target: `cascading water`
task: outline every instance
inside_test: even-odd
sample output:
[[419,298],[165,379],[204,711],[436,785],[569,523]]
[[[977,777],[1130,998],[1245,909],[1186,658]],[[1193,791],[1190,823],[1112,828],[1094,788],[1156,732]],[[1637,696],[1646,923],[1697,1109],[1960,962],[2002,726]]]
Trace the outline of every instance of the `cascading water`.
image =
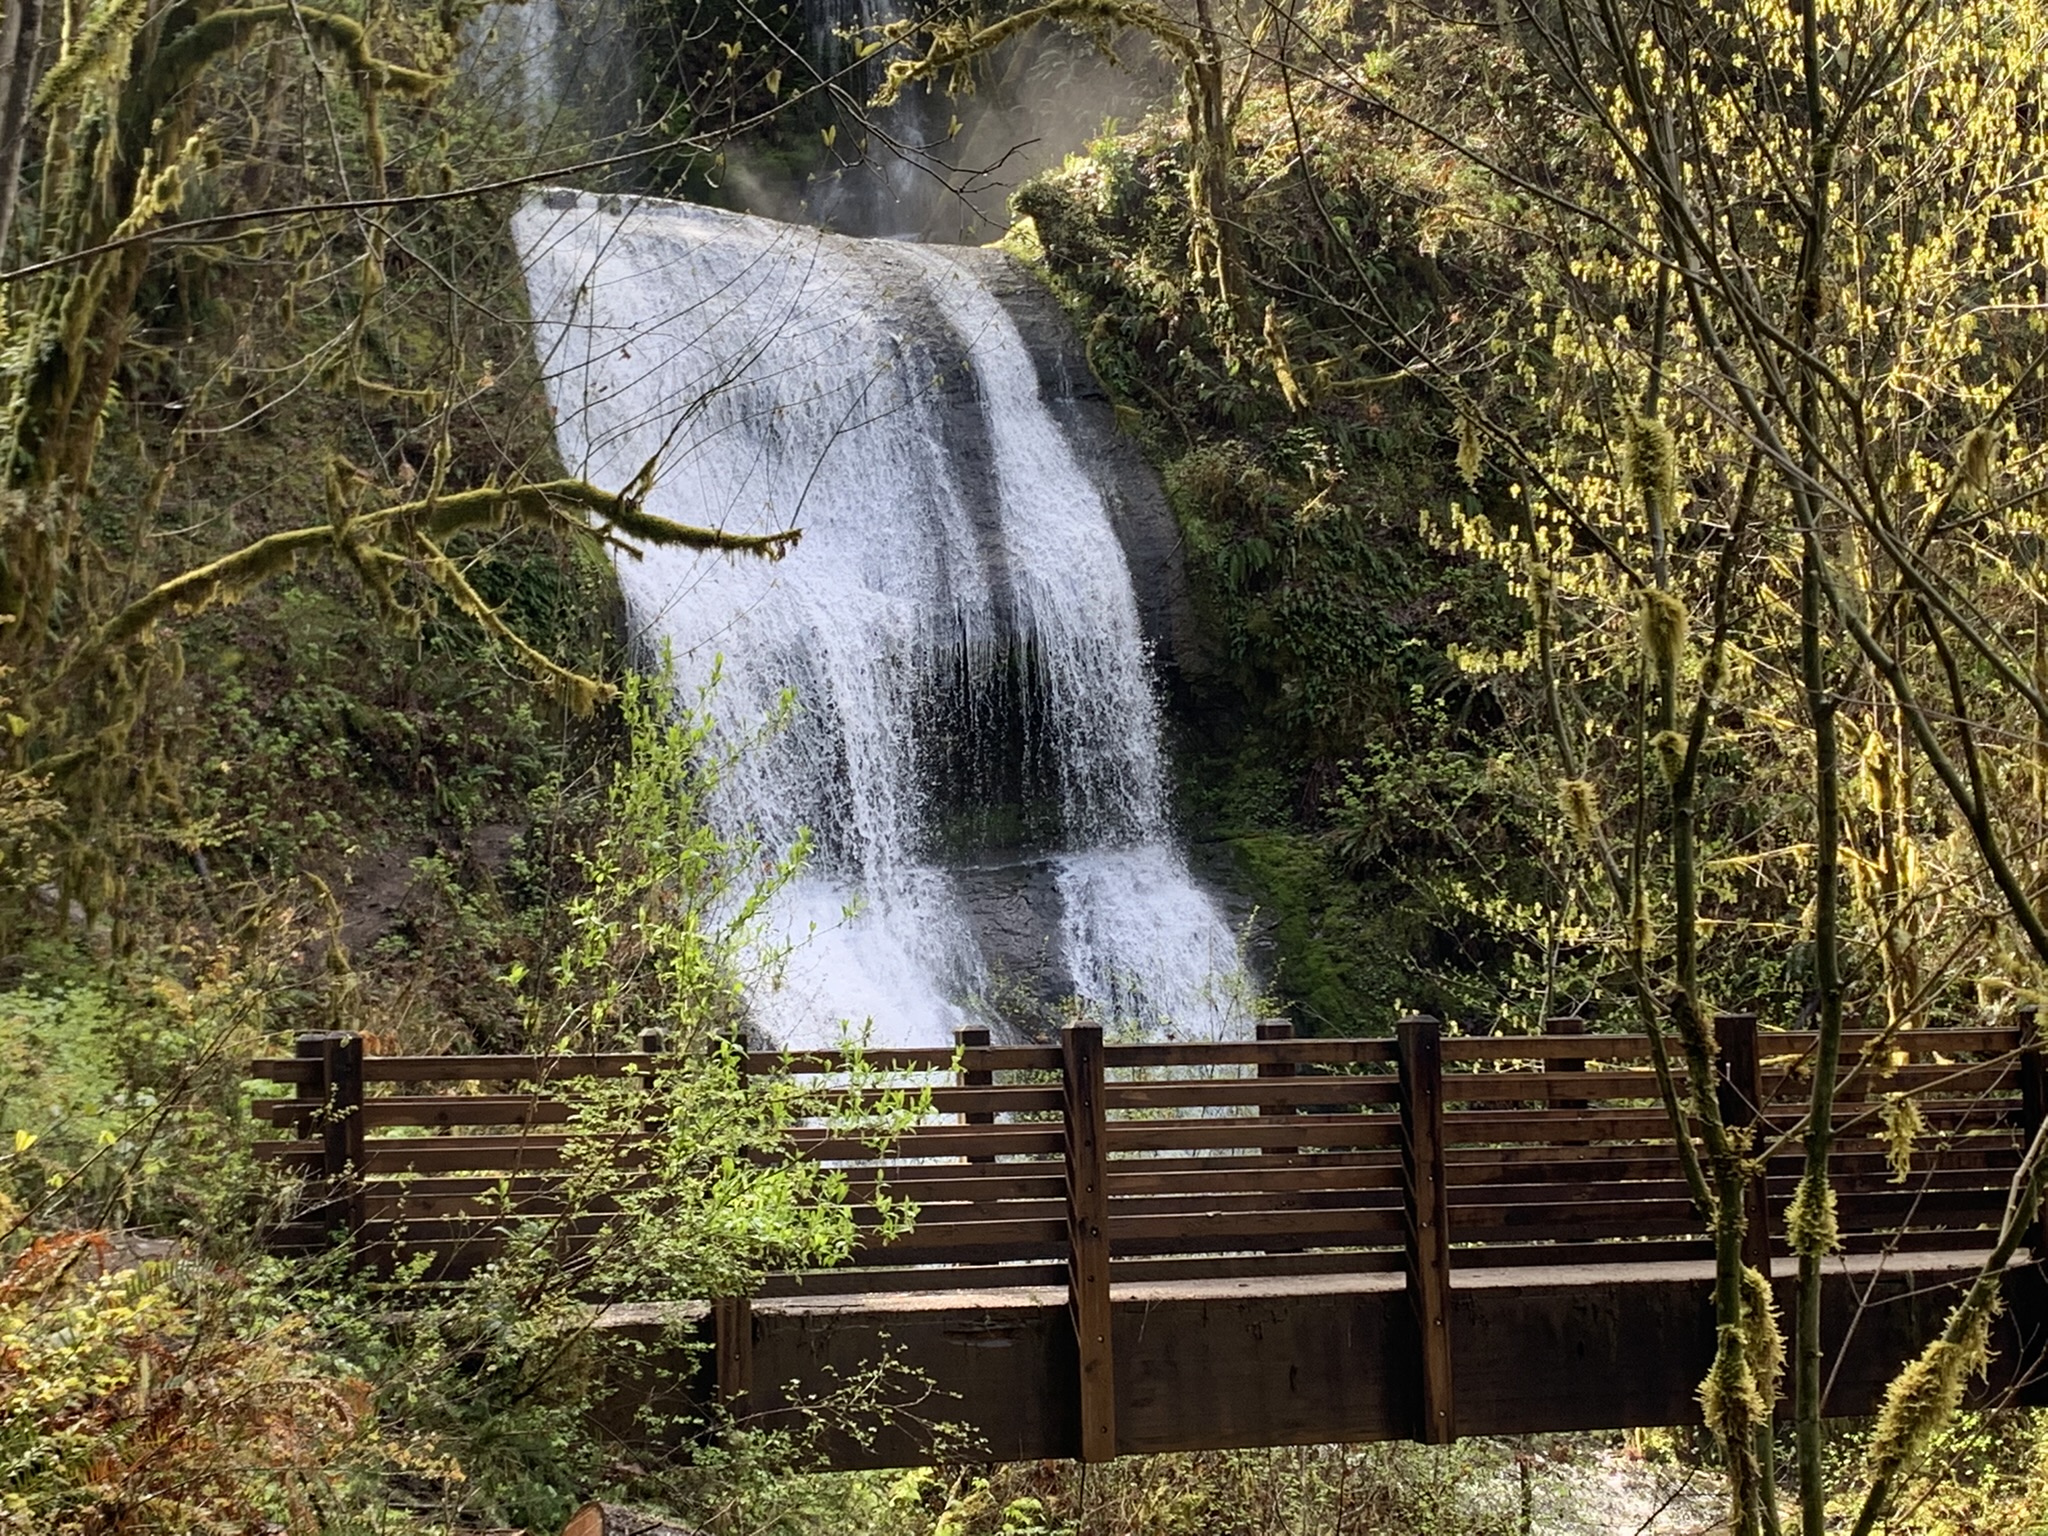
[[794,945],[782,984],[751,999],[764,1030],[785,1044],[824,1043],[870,1019],[877,1042],[941,1044],[999,989],[963,892],[993,861],[1044,871],[1054,899],[1042,925],[1073,993],[1098,1014],[1155,1035],[1239,1032],[1247,1020],[1235,941],[1216,905],[1193,881],[1168,831],[1158,714],[1129,567],[1101,491],[1048,408],[1035,359],[981,273],[992,254],[849,239],[688,205],[606,203],[561,192],[531,202],[515,217],[563,459],[598,484],[625,485],[659,454],[649,508],[675,520],[748,532],[802,526],[803,543],[780,563],[656,551],[619,567],[636,628],[670,647],[683,689],[704,688],[724,738],[747,743],[716,792],[715,817],[782,850],[809,827],[816,847],[802,874],[776,897],[771,921]]

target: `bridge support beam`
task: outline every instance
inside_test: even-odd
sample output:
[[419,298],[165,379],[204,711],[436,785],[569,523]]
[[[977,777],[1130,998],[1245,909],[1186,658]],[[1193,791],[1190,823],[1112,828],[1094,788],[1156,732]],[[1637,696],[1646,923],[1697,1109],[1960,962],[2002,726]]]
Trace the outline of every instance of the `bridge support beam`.
[[1062,1029],[1065,1149],[1069,1223],[1069,1302],[1077,1346],[1082,1461],[1106,1462],[1117,1455],[1116,1407],[1110,1269],[1107,1134],[1103,1038],[1099,1024],[1071,1024]]
[[[1384,1274],[1124,1284],[1114,1302],[1123,1388],[1116,1425],[1123,1454],[1393,1439],[1413,1435],[1415,1390],[1406,1367],[1414,1316],[1400,1276]],[[756,1368],[751,1425],[803,1428],[808,1400],[873,1365],[880,1339],[912,1374],[891,1386],[902,1408],[864,1412],[852,1426],[828,1426],[823,1452],[838,1467],[913,1466],[961,1451],[936,1445],[925,1419],[931,1402],[969,1434],[970,1455],[1004,1462],[1075,1456],[1082,1442],[1074,1397],[1071,1310],[1061,1287],[763,1298],[754,1302]],[[1713,1267],[1709,1260],[1473,1269],[1458,1276],[1453,1295],[1459,1429],[1470,1436],[1700,1423],[1697,1388],[1714,1358]],[[1873,1413],[1894,1373],[1936,1335],[1982,1255],[1966,1253],[1834,1257],[1823,1278],[1824,1347],[1836,1365],[1825,1411],[1831,1417]],[[614,1307],[596,1325],[643,1347],[617,1355],[619,1375],[599,1421],[629,1444],[653,1436],[643,1409],[652,1404],[657,1424],[687,1424],[691,1405],[676,1395],[679,1384],[710,1392],[695,1352],[675,1340],[677,1322],[708,1330],[704,1308]],[[2006,1310],[1993,1325],[1990,1381],[1970,1386],[1973,1405],[2034,1404],[2043,1394],[2042,1339],[2048,1336],[2048,1291],[2034,1265],[2017,1265],[2005,1275]]]
[[1404,1185],[1407,1288],[1415,1320],[1418,1343],[1419,1412],[1414,1438],[1429,1444],[1446,1444],[1456,1437],[1453,1391],[1448,1193],[1444,1162],[1441,1025],[1434,1017],[1412,1016],[1398,1021],[1397,1034]]

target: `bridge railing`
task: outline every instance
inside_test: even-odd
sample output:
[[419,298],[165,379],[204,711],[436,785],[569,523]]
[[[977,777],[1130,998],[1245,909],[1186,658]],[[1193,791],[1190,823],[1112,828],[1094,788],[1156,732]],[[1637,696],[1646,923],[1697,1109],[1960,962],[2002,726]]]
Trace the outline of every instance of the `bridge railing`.
[[[1407,1019],[1392,1040],[1296,1039],[1272,1025],[1255,1041],[1118,1044],[1077,1025],[1055,1046],[997,1046],[968,1031],[958,1049],[865,1051],[864,1066],[930,1089],[931,1115],[878,1155],[870,1144],[824,1128],[793,1131],[792,1152],[839,1166],[858,1195],[880,1188],[918,1208],[911,1230],[886,1241],[879,1231],[841,1270],[771,1277],[771,1293],[1069,1284],[1076,1263],[1098,1263],[1103,1283],[1397,1272],[1705,1256],[1708,1252],[1641,1035],[1588,1034],[1572,1019],[1537,1037],[1447,1037],[1431,1019]],[[314,1249],[345,1229],[378,1265],[422,1257],[433,1275],[462,1275],[498,1251],[512,1222],[561,1216],[559,1186],[578,1091],[588,1082],[655,1071],[658,1052],[573,1056],[379,1056],[354,1035],[307,1035],[292,1057],[254,1062],[253,1073],[294,1091],[261,1107],[281,1135],[257,1148],[281,1173],[303,1178],[305,1199],[275,1237],[280,1249]],[[1844,1241],[1851,1249],[1961,1247],[1994,1229],[2026,1135],[2042,1116],[2042,1059],[2029,1030],[2014,1026],[1912,1030],[1875,1062],[1858,1065],[1871,1033],[1850,1034],[1836,1111],[1835,1176]],[[1734,1016],[1720,1020],[1723,1114],[1753,1128],[1760,1169],[1752,1192],[1751,1255],[1782,1251],[1783,1214],[1802,1164],[1798,1145],[1815,1037]],[[749,1053],[747,1069],[830,1082],[848,1070],[844,1055]]]
[[[1450,1037],[1430,1018],[1408,1018],[1385,1040],[1295,1039],[1283,1024],[1262,1025],[1257,1041],[1115,1044],[1091,1026],[1069,1026],[1057,1045],[993,1046],[984,1031],[963,1031],[957,1050],[864,1051],[859,1066],[929,1090],[930,1115],[882,1150],[824,1124],[791,1132],[791,1155],[833,1163],[857,1197],[881,1189],[918,1207],[908,1232],[875,1227],[844,1268],[768,1277],[764,1293],[1042,1287],[1065,1298],[1075,1326],[1082,1454],[1092,1461],[1115,1454],[1114,1287],[1142,1306],[1146,1284],[1241,1279],[1280,1289],[1338,1273],[1405,1287],[1413,1309],[1419,1439],[1452,1435],[1452,1273],[1463,1268],[1703,1258],[1709,1253],[1643,1035],[1588,1034],[1578,1019],[1555,1020],[1541,1037]],[[521,1221],[549,1221],[554,1240],[574,1244],[605,1230],[619,1212],[571,1212],[561,1187],[577,1100],[599,1082],[660,1071],[660,1052],[582,1056],[380,1056],[356,1035],[302,1035],[294,1057],[255,1062],[253,1073],[292,1090],[262,1108],[281,1135],[257,1149],[304,1193],[275,1245],[304,1252],[346,1233],[360,1262],[421,1262],[427,1275],[455,1278],[490,1260]],[[2048,1075],[2031,1017],[2014,1025],[1848,1034],[1842,1056],[1831,1167],[1844,1246],[1863,1251],[1987,1247],[2023,1149],[2048,1110]],[[1748,1245],[1753,1264],[1783,1253],[1783,1216],[1798,1176],[1816,1037],[1735,1015],[1718,1019],[1717,1099],[1725,1120],[1751,1136]],[[716,1392],[734,1402],[751,1389],[751,1298],[712,1303]],[[834,1086],[853,1070],[845,1053],[752,1053],[745,1068]],[[621,1179],[635,1178],[631,1145],[621,1148]]]

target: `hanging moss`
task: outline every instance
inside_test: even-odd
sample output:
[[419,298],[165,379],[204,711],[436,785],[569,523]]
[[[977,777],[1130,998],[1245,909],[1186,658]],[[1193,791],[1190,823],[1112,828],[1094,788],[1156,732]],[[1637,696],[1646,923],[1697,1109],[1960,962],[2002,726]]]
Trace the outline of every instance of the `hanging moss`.
[[1786,1213],[1787,1240],[1794,1252],[1804,1257],[1817,1258],[1834,1252],[1840,1245],[1835,1192],[1824,1170],[1810,1169],[1803,1173]]
[[1996,1307],[1995,1293],[1987,1290],[1983,1302],[1971,1296],[1952,1312],[1944,1332],[1891,1382],[1865,1455],[1866,1470],[1872,1484],[1893,1484],[1900,1473],[1918,1462],[1958,1408],[1969,1379],[1989,1369],[1989,1326]]

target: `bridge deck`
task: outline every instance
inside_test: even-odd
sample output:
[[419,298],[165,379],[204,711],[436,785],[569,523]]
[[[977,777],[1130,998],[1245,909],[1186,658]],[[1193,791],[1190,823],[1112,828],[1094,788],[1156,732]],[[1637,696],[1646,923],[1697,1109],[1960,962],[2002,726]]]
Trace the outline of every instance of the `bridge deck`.
[[[931,1420],[960,1421],[989,1456],[1112,1455],[1137,1451],[1687,1422],[1712,1348],[1711,1266],[1643,1036],[1583,1034],[1567,1020],[1542,1037],[1447,1039],[1431,1020],[1407,1020],[1394,1039],[1112,1045],[1077,1025],[1055,1046],[994,1047],[970,1036],[960,1050],[727,1056],[729,1066],[808,1084],[810,1115],[789,1133],[789,1154],[833,1166],[857,1202],[879,1191],[916,1206],[915,1224],[892,1237],[870,1219],[849,1263],[829,1271],[768,1275],[752,1296],[720,1299],[703,1322],[712,1362],[697,1395],[780,1423],[797,1399],[891,1357],[927,1385],[921,1408],[834,1453],[845,1463],[928,1459]],[[306,1190],[299,1218],[276,1234],[280,1249],[310,1250],[346,1232],[363,1261],[458,1279],[518,1240],[543,1242],[571,1273],[630,1243],[657,1129],[631,1117],[587,1124],[579,1106],[675,1067],[658,1053],[580,1057],[375,1057],[356,1036],[309,1036],[294,1057],[254,1065],[292,1094],[266,1108],[286,1135],[259,1150]],[[1831,1165],[1846,1253],[1828,1282],[1827,1315],[1842,1345],[1829,1412],[1865,1412],[1879,1383],[1939,1327],[1950,1290],[1991,1244],[2021,1152],[2048,1103],[2041,1050],[2013,1026],[1916,1031],[1894,1042],[1854,1034],[1847,1046]],[[1722,1114],[1756,1136],[1747,1255],[1760,1268],[1786,1252],[1778,1230],[1796,1178],[1813,1036],[1720,1020]],[[2002,1389],[2032,1369],[2043,1311],[2032,1266],[2010,1273]],[[905,1084],[925,1096],[917,1124],[884,1137],[862,1116]],[[1887,1133],[1892,1106],[1910,1095],[1923,1122],[1905,1163]],[[562,1178],[596,1169],[616,1203],[568,1207]],[[608,1328],[652,1326],[629,1308],[608,1314]]]

